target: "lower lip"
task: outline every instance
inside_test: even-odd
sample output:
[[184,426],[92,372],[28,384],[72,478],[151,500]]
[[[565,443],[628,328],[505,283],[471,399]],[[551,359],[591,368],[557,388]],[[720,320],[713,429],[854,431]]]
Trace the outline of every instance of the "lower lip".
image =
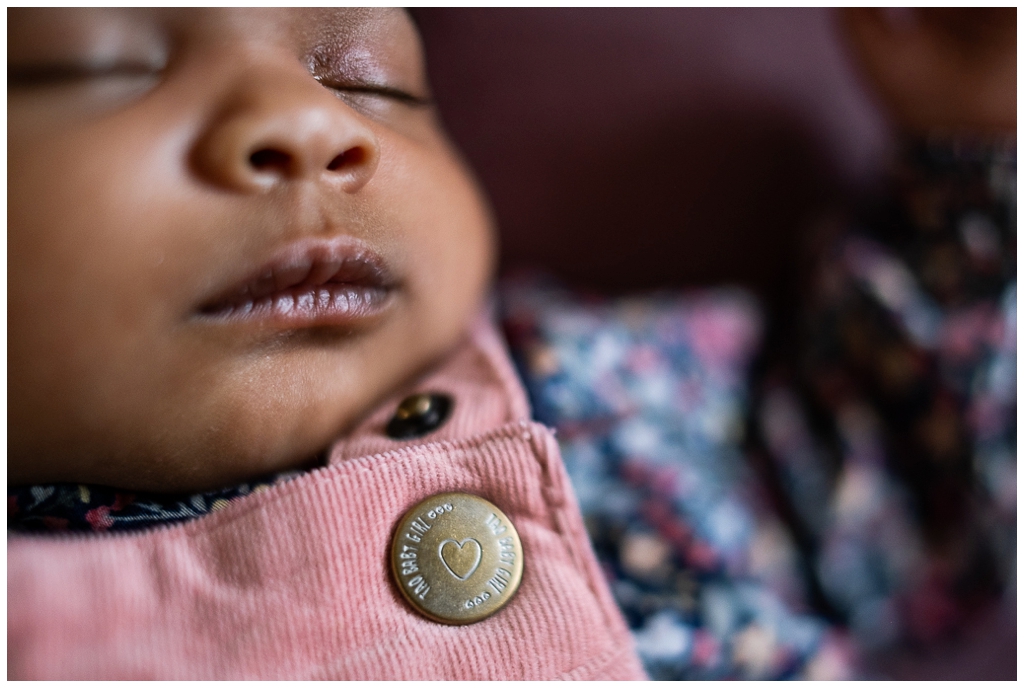
[[258,322],[288,328],[323,326],[353,326],[371,320],[385,311],[392,301],[390,288],[340,283],[327,283],[316,286],[297,287],[280,291],[256,300],[242,300],[202,312],[204,316],[225,321],[242,322]]

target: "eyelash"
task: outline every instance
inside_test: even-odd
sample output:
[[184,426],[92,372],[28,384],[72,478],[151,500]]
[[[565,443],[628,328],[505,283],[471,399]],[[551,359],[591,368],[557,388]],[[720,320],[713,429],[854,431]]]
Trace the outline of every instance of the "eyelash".
[[18,67],[8,67],[8,85],[12,87],[20,87],[43,86],[111,76],[158,76],[162,70],[153,66],[140,63],[125,63],[112,65],[96,66],[73,64],[55,64],[33,65]]
[[314,77],[320,84],[327,88],[340,93],[355,94],[366,94],[384,97],[412,106],[426,106],[432,104],[430,99],[417,96],[402,90],[387,86],[374,84],[343,84],[335,83],[321,77]]

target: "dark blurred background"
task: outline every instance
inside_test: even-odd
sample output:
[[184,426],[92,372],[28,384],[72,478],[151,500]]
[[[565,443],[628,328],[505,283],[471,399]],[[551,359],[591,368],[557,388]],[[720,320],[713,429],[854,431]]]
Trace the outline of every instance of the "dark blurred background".
[[872,184],[890,147],[890,131],[845,55],[832,16],[827,10],[727,9],[514,9],[510,10],[421,10],[414,12],[423,32],[434,89],[449,131],[478,174],[493,203],[500,226],[503,268],[526,265],[550,268],[576,285],[611,290],[732,282],[746,284],[773,303],[785,292],[798,236],[820,209]]
[[[492,201],[499,227],[503,271],[524,267],[547,269],[576,287],[612,293],[642,289],[733,283],[745,285],[760,297],[776,327],[785,327],[798,297],[801,252],[816,222],[877,186],[894,144],[892,129],[847,54],[834,13],[819,9],[425,9],[412,12],[423,34],[434,91],[450,134],[475,170]],[[980,621],[972,633],[931,653],[877,658],[879,668],[893,678],[942,679],[1014,678],[1016,670],[1016,620],[994,616]]]

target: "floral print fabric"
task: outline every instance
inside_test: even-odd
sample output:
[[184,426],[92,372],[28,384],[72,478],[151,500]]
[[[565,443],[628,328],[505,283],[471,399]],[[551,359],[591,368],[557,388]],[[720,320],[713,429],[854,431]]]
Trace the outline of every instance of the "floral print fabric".
[[793,348],[767,359],[754,376],[746,375],[759,343],[761,311],[743,292],[721,290],[609,300],[575,294],[535,278],[511,280],[504,287],[506,330],[539,419],[555,428],[596,549],[652,678],[840,678],[858,675],[858,659],[873,651],[937,639],[959,627],[974,610],[1014,590],[1016,549],[1016,147],[930,141],[908,144],[886,202],[819,234],[823,246]]
[[586,299],[532,278],[505,283],[505,324],[515,359],[521,366],[537,419],[554,427],[594,545],[650,675],[656,679],[789,678],[841,678],[850,676],[850,656],[841,634],[807,609],[793,542],[741,452],[746,402],[746,368],[760,341],[760,313],[755,303],[743,291],[721,290],[688,295],[666,294],[610,301]]
[[63,483],[50,485],[8,488],[8,528],[21,532],[82,532],[131,531],[190,520],[221,508],[233,499],[254,493],[292,477],[298,473],[284,473],[266,481],[249,483],[221,490],[192,495],[169,495],[138,493],[98,486]]
[[959,627],[978,606],[1014,585],[1016,550],[1016,147],[959,140],[909,143],[894,176],[891,197],[842,228],[820,258],[803,319],[799,348],[789,360],[777,360],[757,386],[754,418],[756,454],[774,468],[793,517],[789,523],[800,536],[810,575],[830,613],[849,627],[863,647],[876,649],[903,642],[927,643]]

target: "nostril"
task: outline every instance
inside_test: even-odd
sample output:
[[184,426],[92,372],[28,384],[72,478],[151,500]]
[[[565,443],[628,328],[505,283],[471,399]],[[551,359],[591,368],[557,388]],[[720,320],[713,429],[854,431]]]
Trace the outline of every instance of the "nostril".
[[282,171],[287,171],[291,163],[291,155],[278,150],[268,148],[259,150],[251,154],[249,159],[252,167],[259,171],[277,170]]
[[366,151],[361,147],[353,147],[334,157],[327,166],[328,171],[338,171],[344,168],[349,167],[363,163],[367,157]]

